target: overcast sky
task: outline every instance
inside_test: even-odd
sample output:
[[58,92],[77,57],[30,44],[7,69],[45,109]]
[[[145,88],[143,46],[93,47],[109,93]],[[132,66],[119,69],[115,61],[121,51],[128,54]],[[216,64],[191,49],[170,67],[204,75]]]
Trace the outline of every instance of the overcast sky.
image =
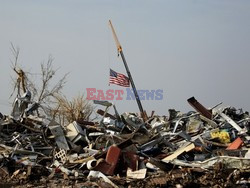
[[[11,56],[10,43],[20,47],[19,66],[35,74],[39,73],[40,63],[46,60],[50,54],[54,57],[54,67],[59,68],[56,79],[68,72],[67,83],[63,91],[68,98],[74,97],[81,93],[86,93],[86,88],[109,89],[124,89],[115,85],[108,86],[109,68],[121,73],[126,73],[121,59],[117,57],[117,50],[107,21],[111,19],[116,31],[135,82],[137,89],[162,89],[164,92],[162,101],[142,101],[142,104],[149,114],[154,109],[158,115],[167,115],[169,107],[184,112],[192,110],[186,100],[193,96],[207,107],[211,107],[222,101],[224,106],[228,105],[250,111],[250,89],[249,85],[250,55],[250,0],[244,0],[144,0],[88,0],[44,0],[40,1],[30,0],[0,0],[0,63],[1,67],[0,98],[0,112],[9,114],[13,99],[9,99],[11,92],[11,76],[15,76],[11,68]],[[138,112],[136,101],[114,101],[119,112],[130,111]]]

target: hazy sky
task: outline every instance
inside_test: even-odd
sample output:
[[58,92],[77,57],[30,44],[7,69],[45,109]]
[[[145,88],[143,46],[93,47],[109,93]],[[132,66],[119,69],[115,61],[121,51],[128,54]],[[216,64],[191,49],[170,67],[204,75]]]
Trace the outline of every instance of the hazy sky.
[[[0,63],[1,67],[0,98],[0,112],[8,114],[10,113],[12,99],[8,99],[11,93],[11,76],[15,76],[12,70],[10,61],[12,57],[10,43],[20,47],[20,54],[19,63],[24,69],[34,73],[39,73],[40,63],[46,60],[50,54],[55,58],[54,63],[54,68],[60,68],[57,73],[57,78],[68,72],[67,83],[63,91],[68,99],[81,93],[86,93],[86,88],[109,89],[123,89],[115,85],[108,86],[109,68],[125,74],[125,69],[121,59],[117,57],[116,47],[107,21],[111,19],[116,31],[135,82],[137,89],[164,89],[163,101],[142,101],[142,105],[149,113],[154,109],[158,115],[167,115],[169,107],[184,112],[193,110],[186,101],[189,97],[195,96],[199,101],[207,107],[211,107],[222,101],[224,106],[228,105],[250,111],[250,90],[249,86],[250,54],[250,0],[244,0],[139,0],[87,0],[0,0]],[[138,112],[138,108],[135,101],[124,101],[115,101],[115,103],[119,112],[132,111]]]

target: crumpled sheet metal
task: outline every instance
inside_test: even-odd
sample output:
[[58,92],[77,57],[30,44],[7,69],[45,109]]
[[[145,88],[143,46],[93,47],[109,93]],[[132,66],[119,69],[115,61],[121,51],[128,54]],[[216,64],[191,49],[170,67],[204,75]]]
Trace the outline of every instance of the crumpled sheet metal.
[[115,188],[120,188],[112,182],[109,178],[102,173],[97,171],[90,171],[89,176],[88,174],[88,179],[92,178],[90,177],[102,178],[105,182],[110,184],[111,186]]
[[[6,121],[7,117],[1,116],[0,149],[0,161],[6,161],[2,165],[11,176],[14,172],[11,168],[18,170],[18,174],[27,173],[23,168],[44,167],[51,174],[49,179],[58,178],[80,180],[89,177],[104,178],[107,183],[114,187],[119,187],[118,184],[124,181],[123,185],[129,182],[144,181],[153,174],[164,172],[166,175],[177,170],[183,170],[178,177],[185,179],[186,169],[201,169],[203,173],[214,172],[219,163],[226,170],[236,169],[243,170],[249,170],[250,166],[250,155],[247,151],[250,146],[250,138],[249,133],[245,131],[250,129],[250,118],[248,113],[229,107],[218,109],[212,109],[212,116],[206,117],[198,112],[191,111],[187,113],[182,113],[173,109],[169,110],[169,117],[153,115],[145,121],[137,113],[125,112],[120,116],[117,111],[115,115],[108,114],[108,107],[102,115],[101,120],[97,122],[91,122],[83,120],[74,122],[68,125],[62,125],[52,120],[24,113],[24,118],[20,113],[18,120],[11,117]],[[154,184],[165,185],[167,178],[163,179],[155,179]],[[112,106],[108,103],[101,102],[97,104],[107,107]],[[211,109],[205,109],[210,113]],[[137,165],[144,164],[144,166]],[[139,187],[143,185],[138,184]]]
[[66,150],[69,150],[69,147],[64,134],[62,127],[59,125],[52,125],[50,126],[49,127],[49,128],[54,136],[55,136],[56,143],[58,147]]
[[122,114],[122,117],[130,128],[133,130],[137,130],[138,129],[142,126],[144,125],[143,119],[138,117],[138,116],[135,115],[137,114],[131,113],[126,112]]
[[250,159],[242,158],[238,157],[224,156],[216,156],[201,162],[201,161],[186,162],[181,160],[175,159],[171,161],[168,162],[173,164],[184,167],[191,167],[207,169],[213,169],[216,164],[222,164],[224,169],[235,169],[246,170],[250,169]]

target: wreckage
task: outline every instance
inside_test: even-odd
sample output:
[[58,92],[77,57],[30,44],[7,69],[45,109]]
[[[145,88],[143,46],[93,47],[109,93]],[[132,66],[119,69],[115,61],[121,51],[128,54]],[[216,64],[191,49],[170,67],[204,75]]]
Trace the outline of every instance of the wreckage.
[[[205,108],[193,97],[187,100],[195,110],[185,114],[170,108],[168,116],[158,116],[153,114],[145,120],[139,114],[127,112],[119,114],[115,106],[107,101],[94,101],[95,104],[106,108],[97,110],[101,117],[99,121],[87,121],[83,119],[79,119],[67,125],[62,125],[56,122],[54,118],[34,116],[34,111],[42,107],[37,103],[29,103],[31,93],[27,91],[24,96],[16,98],[11,116],[0,114],[0,165],[1,179],[2,185],[15,185],[40,184],[45,186],[56,185],[79,185],[87,187],[143,187],[166,186],[187,186],[195,183],[201,186],[212,186],[217,185],[221,186],[244,185],[249,183],[250,158],[249,143],[250,137],[249,133],[250,117],[248,112],[232,107],[220,107],[221,103],[210,109]],[[108,113],[110,108],[114,108],[115,115]]]
[[[102,106],[97,111],[100,120],[91,121],[88,119],[79,117],[67,123],[58,121],[53,115],[46,113],[45,107],[38,101],[32,102],[32,94],[25,85],[24,72],[14,70],[18,75],[18,94],[14,102],[12,111],[10,115],[4,115],[0,113],[0,187],[32,187],[36,186],[43,187],[53,187],[57,186],[70,187],[166,187],[187,187],[191,186],[208,187],[245,187],[250,184],[250,116],[248,112],[232,107],[222,107],[221,103],[209,109],[205,107],[192,96],[186,101],[196,110],[185,113],[170,108],[168,116],[156,116],[153,111],[150,116],[144,111],[137,95],[134,83],[132,84],[140,113],[126,112],[120,114],[115,105],[107,101],[93,101],[95,105]],[[120,44],[112,26],[118,51],[122,57],[131,82],[132,79]],[[114,109],[115,114],[109,114],[110,107]],[[20,95],[20,87],[22,83],[23,95]],[[45,77],[50,78],[54,73],[52,72]],[[37,113],[41,111],[45,113]]]

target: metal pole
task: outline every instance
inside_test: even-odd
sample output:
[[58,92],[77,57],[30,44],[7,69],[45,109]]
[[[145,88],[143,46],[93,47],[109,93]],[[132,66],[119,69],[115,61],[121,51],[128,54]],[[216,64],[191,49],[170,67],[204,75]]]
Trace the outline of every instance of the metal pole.
[[128,76],[130,80],[133,91],[138,105],[140,111],[143,115],[144,112],[141,102],[136,89],[133,79],[128,66],[124,55],[122,50],[121,49],[120,54],[121,55],[126,71]]
[[111,22],[111,20],[109,20],[109,23],[112,31],[113,37],[114,37],[118,52],[119,52],[122,58],[127,74],[131,83],[132,88],[138,105],[140,111],[143,116],[144,112],[144,111],[140,100],[134,83],[132,77],[132,76],[129,70],[125,57],[123,53],[122,48],[119,41],[115,31]]

